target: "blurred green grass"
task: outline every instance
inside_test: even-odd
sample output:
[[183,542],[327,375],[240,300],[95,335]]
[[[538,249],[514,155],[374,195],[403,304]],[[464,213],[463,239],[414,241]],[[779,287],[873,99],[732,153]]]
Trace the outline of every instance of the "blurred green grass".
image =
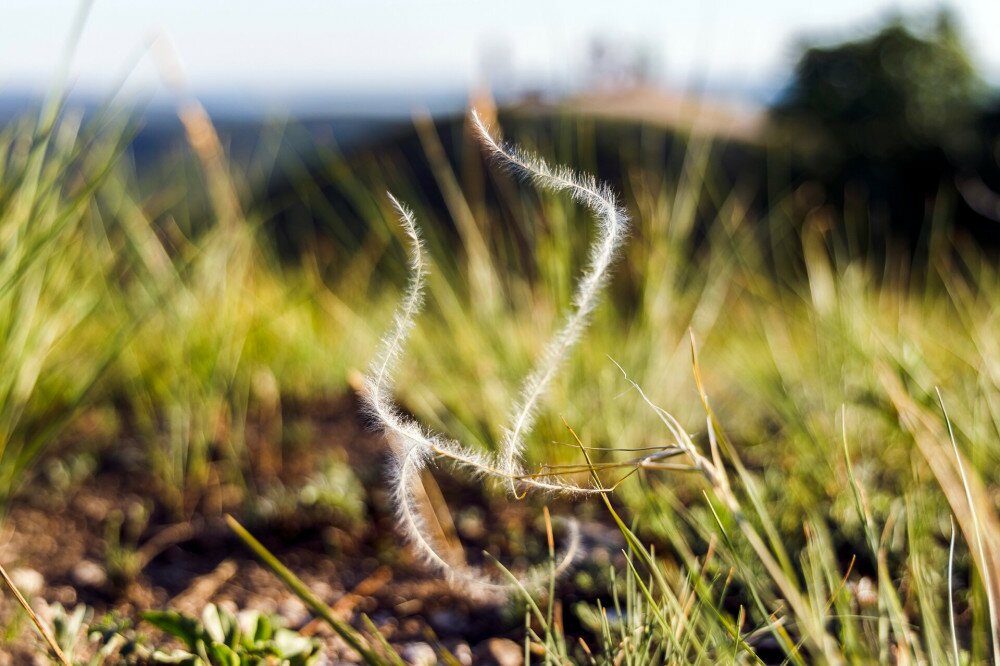
[[[584,210],[561,198],[533,192],[488,167],[464,125],[415,120],[419,154],[389,147],[348,157],[320,151],[317,167],[350,208],[322,207],[323,191],[306,173],[298,183],[319,228],[330,230],[291,261],[278,255],[268,231],[273,206],[256,192],[274,156],[242,166],[228,161],[209,121],[195,105],[184,112],[190,150],[149,182],[137,175],[127,157],[128,118],[109,110],[86,122],[67,111],[49,124],[23,119],[6,127],[0,141],[0,501],[31,492],[32,467],[52,447],[71,453],[74,431],[85,414],[112,410],[124,425],[106,434],[106,448],[125,432],[139,441],[157,499],[179,517],[206,510],[206,489],[225,482],[251,497],[259,480],[280,472],[265,461],[281,461],[285,405],[350,392],[350,378],[371,356],[404,281],[405,256],[384,190],[391,189],[412,206],[425,231],[432,265],[427,305],[400,373],[400,403],[426,423],[476,447],[493,448],[519,383],[564,313],[592,231]],[[774,183],[767,209],[755,208],[739,182],[727,182],[719,162],[724,147],[693,137],[658,145],[642,133],[616,146],[621,173],[613,174],[635,225],[604,304],[545,401],[527,456],[533,466],[582,462],[563,419],[592,447],[596,463],[629,460],[635,448],[669,444],[668,433],[625,381],[615,362],[705,445],[707,417],[693,379],[690,338],[696,339],[706,391],[732,445],[726,466],[747,470],[738,493],[784,574],[817,616],[799,617],[793,635],[810,639],[812,658],[884,659],[889,645],[935,662],[947,659],[946,595],[950,514],[963,515],[920,438],[945,432],[938,387],[946,403],[981,506],[995,513],[1000,475],[1000,351],[996,335],[1000,286],[996,265],[979,249],[951,234],[945,204],[927,223],[926,263],[918,265],[903,251],[869,252],[848,240],[865,237],[866,220],[857,213],[800,205],[801,194]],[[641,527],[641,537],[671,545],[674,579],[659,581],[661,610],[683,608],[676,597],[710,544],[734,571],[737,599],[758,601],[751,621],[763,627],[788,595],[754,549],[730,535],[734,517],[705,499],[703,480],[643,472],[616,491],[616,499]],[[594,147],[607,139],[587,120],[562,116],[544,133],[523,121],[512,137],[551,159],[591,171],[607,170]],[[986,599],[970,542],[957,553],[962,640],[972,662],[984,662],[990,649]],[[850,576],[871,578],[883,593],[867,620],[837,586],[853,554],[859,558]],[[738,615],[723,594],[699,623],[701,659],[714,658],[704,645]],[[820,610],[833,604],[844,619],[828,626]],[[859,511],[851,471],[863,492],[865,511]],[[725,563],[710,575],[726,578]]]

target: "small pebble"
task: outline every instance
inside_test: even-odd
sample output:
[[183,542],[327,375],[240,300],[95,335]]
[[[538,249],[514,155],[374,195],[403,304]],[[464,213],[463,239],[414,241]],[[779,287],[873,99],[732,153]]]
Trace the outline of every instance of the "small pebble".
[[395,611],[398,615],[403,616],[413,615],[414,614],[419,613],[423,605],[422,599],[410,599],[396,604]]
[[420,621],[414,618],[405,618],[401,624],[401,633],[415,635],[420,633],[422,627]]
[[486,528],[480,511],[473,509],[467,509],[460,514],[457,521],[457,528],[460,534],[467,539],[474,540],[483,538],[486,534]]
[[278,607],[278,613],[287,620],[289,626],[296,627],[303,625],[309,620],[309,611],[302,601],[297,598],[293,597],[283,600]]
[[88,560],[82,560],[72,568],[71,575],[73,581],[79,585],[95,588],[102,587],[107,581],[107,575],[105,569],[95,562]]
[[26,597],[31,597],[40,594],[44,588],[45,582],[43,575],[37,571],[33,569],[25,567],[14,568],[9,574],[15,586]]
[[317,581],[310,584],[310,588],[314,595],[323,600],[328,602],[332,599],[339,597],[340,593],[336,592],[326,581]]
[[456,659],[464,666],[471,666],[473,662],[473,653],[468,643],[461,642],[452,649],[452,652]]
[[855,590],[855,595],[860,607],[865,608],[875,607],[878,603],[878,589],[876,584],[866,576],[860,579],[857,584]]
[[108,499],[90,495],[82,495],[75,500],[75,509],[89,519],[95,522],[103,522],[107,517],[113,506]]
[[480,655],[482,663],[494,664],[498,666],[522,666],[524,662],[524,651],[523,646],[509,639],[501,638],[492,638],[477,647],[477,651]]
[[400,656],[409,664],[416,666],[429,666],[437,663],[437,656],[434,650],[429,644],[422,642],[407,643],[400,649]]

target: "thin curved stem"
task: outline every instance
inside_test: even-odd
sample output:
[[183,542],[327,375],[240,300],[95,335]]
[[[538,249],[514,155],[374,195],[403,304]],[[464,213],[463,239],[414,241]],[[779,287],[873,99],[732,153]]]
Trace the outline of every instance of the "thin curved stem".
[[[519,399],[510,416],[501,445],[500,460],[501,468],[512,476],[522,475],[521,461],[525,438],[532,428],[538,404],[568,353],[580,338],[598,301],[610,267],[626,234],[628,223],[627,217],[610,188],[600,184],[591,177],[578,175],[565,168],[551,168],[546,162],[515,147],[506,145],[493,136],[477,112],[472,110],[472,120],[485,146],[499,162],[537,187],[555,192],[569,192],[577,201],[592,211],[598,226],[598,236],[591,249],[589,265],[579,280],[573,300],[574,307],[523,384]],[[512,483],[511,488],[517,496],[516,489]]]

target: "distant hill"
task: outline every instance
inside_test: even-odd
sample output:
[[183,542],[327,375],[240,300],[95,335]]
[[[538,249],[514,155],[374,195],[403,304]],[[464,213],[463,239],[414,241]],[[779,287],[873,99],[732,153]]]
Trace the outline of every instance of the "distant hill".
[[715,136],[756,143],[760,135],[766,113],[764,108],[748,102],[719,101],[711,98],[671,91],[651,86],[634,86],[621,89],[597,90],[574,95],[554,102],[545,102],[538,100],[527,100],[511,106],[523,112],[535,111],[540,113],[567,112],[608,120],[639,122],[664,128],[689,131],[695,134]]

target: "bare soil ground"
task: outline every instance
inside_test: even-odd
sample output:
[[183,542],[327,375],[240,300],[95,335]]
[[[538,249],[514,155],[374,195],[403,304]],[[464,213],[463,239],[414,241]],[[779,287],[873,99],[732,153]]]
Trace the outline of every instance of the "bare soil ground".
[[[44,616],[52,604],[88,604],[98,613],[113,612],[135,620],[143,609],[171,608],[198,615],[207,602],[277,613],[292,627],[323,638],[330,662],[352,661],[352,655],[340,641],[246,549],[224,524],[223,513],[231,512],[339,615],[361,628],[366,613],[394,647],[415,659],[428,646],[446,648],[462,662],[489,663],[523,635],[523,616],[509,604],[466,590],[457,590],[418,562],[397,530],[384,483],[386,442],[366,429],[352,397],[298,408],[311,433],[309,445],[283,460],[279,477],[284,487],[293,487],[331,457],[351,466],[363,486],[365,519],[351,522],[330,514],[314,515],[309,510],[264,514],[220,483],[182,520],[158,503],[155,481],[135,463],[135,442],[124,441],[114,450],[101,453],[96,471],[69,490],[46,489],[41,480],[11,506],[0,533],[0,560],[27,588]],[[513,503],[475,483],[465,483],[447,474],[435,474],[436,482],[425,483],[444,536],[465,546],[456,556],[482,562],[484,549],[517,568],[544,557],[546,548],[540,506],[529,501]],[[23,616],[19,619],[10,598],[0,600],[0,620],[8,629],[8,641],[0,646],[0,664],[32,663],[43,652]],[[620,536],[597,518],[583,519],[585,550],[577,569],[599,577],[622,547]],[[146,513],[137,534],[129,535],[128,518],[143,506]],[[134,576],[121,575],[121,558],[132,558]],[[566,592],[565,604],[580,600],[579,584]],[[553,514],[572,512],[569,506],[552,506]],[[263,485],[265,481],[248,477],[247,486]]]

